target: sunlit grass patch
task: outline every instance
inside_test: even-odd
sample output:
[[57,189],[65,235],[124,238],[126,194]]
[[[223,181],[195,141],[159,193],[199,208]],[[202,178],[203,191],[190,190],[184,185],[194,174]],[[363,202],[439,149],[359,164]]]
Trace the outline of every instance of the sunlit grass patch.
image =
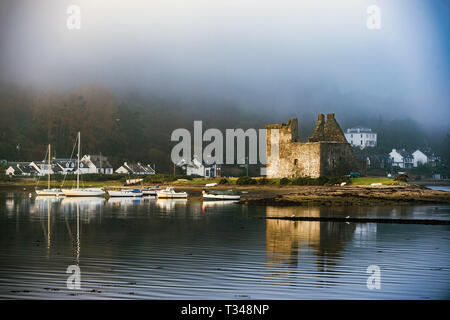
[[373,183],[380,183],[384,185],[390,185],[394,184],[398,182],[393,179],[391,179],[383,177],[359,177],[355,178],[351,178],[350,180],[352,185],[370,185]]

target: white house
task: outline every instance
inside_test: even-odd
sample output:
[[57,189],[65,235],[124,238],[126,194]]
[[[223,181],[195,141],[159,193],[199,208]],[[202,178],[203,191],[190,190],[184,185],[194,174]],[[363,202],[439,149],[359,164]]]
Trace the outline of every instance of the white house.
[[359,147],[362,149],[366,147],[375,147],[377,144],[377,133],[373,132],[372,133],[372,129],[359,126],[347,129],[345,136],[347,140],[352,146]]
[[32,161],[29,165],[34,168],[39,176],[43,176],[49,174],[61,174],[64,172],[63,170],[55,161],[51,161],[50,165],[49,166],[48,161]]
[[27,162],[9,162],[5,171],[6,175],[24,175],[29,176],[38,174],[38,171],[32,166]]
[[180,167],[181,167],[186,171],[186,175],[191,176],[191,175],[195,175],[207,178],[211,177],[215,177],[220,175],[220,166],[216,164],[206,165],[207,166],[204,165],[199,161],[197,156],[194,156],[192,161],[187,161],[183,159],[176,165]]
[[413,166],[416,167],[421,164],[426,164],[428,161],[428,156],[423,152],[419,150],[417,150],[412,153],[413,157]]
[[85,164],[89,169],[88,168],[89,173],[108,174],[112,174],[113,172],[113,168],[106,157],[102,155],[84,155],[82,159],[81,158],[81,162]]
[[[57,158],[52,160],[54,164],[55,164],[62,170],[61,174],[76,174],[77,172],[77,159],[67,158]],[[82,161],[80,161],[80,174],[83,174],[92,173],[92,171],[86,163]]]
[[392,166],[396,166],[402,168],[412,168],[414,163],[414,156],[402,149],[403,150],[392,149],[392,150],[389,154],[390,159]]
[[143,165],[140,163],[132,163],[130,164],[126,162],[124,162],[124,164],[117,169],[116,168],[115,173],[124,174],[142,175],[146,175],[155,174],[155,168],[153,168],[149,165]]

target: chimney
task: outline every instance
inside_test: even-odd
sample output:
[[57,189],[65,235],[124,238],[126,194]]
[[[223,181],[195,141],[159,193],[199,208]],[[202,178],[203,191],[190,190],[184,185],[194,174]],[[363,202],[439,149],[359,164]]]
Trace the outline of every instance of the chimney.
[[315,142],[324,141],[324,132],[325,118],[323,114],[319,114],[316,126],[311,136],[308,140],[310,141],[308,142]]

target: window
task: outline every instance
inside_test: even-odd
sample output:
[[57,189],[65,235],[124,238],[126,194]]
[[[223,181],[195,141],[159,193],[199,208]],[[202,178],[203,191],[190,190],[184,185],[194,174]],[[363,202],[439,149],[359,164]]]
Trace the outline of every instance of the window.
[[294,165],[297,165],[298,163],[298,159],[294,159]]

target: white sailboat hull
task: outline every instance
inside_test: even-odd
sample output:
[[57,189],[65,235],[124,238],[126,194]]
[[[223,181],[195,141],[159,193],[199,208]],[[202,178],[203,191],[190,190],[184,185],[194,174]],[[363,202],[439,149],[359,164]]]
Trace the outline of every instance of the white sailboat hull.
[[62,190],[60,189],[45,189],[41,190],[35,190],[36,194],[39,196],[64,196],[64,194]]
[[158,198],[176,199],[181,198],[187,198],[187,194],[185,193],[170,194],[162,193],[157,193]]
[[100,188],[84,188],[82,189],[78,188],[80,189],[61,189],[64,194],[64,195],[70,197],[70,196],[89,197],[96,197],[103,196],[105,195],[105,191]]

